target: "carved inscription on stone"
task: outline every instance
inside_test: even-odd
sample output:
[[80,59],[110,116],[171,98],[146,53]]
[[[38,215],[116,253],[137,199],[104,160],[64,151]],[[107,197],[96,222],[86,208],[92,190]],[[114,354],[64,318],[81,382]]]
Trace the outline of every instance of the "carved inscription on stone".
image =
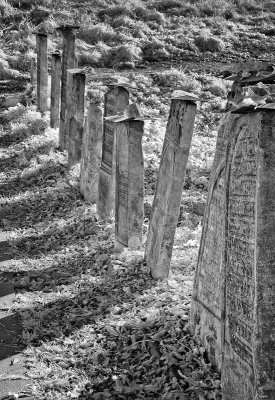
[[72,87],[70,104],[71,106],[70,112],[71,114],[69,119],[68,134],[68,141],[67,145],[68,149],[68,165],[70,166],[80,161],[81,157],[81,151],[83,135],[84,123],[84,108],[85,86],[85,74],[79,70],[75,69],[75,70],[68,70],[69,80],[72,79]]
[[[104,117],[109,117],[121,113],[125,110],[129,103],[129,92],[122,87],[114,87],[108,91],[105,96],[105,100]],[[101,167],[107,174],[112,174],[113,164],[114,138],[114,133],[115,125],[112,121],[104,120],[103,129],[102,161]]]
[[227,321],[230,337],[224,337],[229,340],[234,351],[246,362],[252,366],[253,362],[252,345],[252,339],[254,319],[254,304],[255,284],[254,280],[255,268],[255,214],[257,175],[258,162],[257,159],[258,137],[251,131],[247,125],[243,125],[237,135],[237,142],[232,154],[229,184],[228,211],[227,252],[226,285],[226,313]]
[[113,122],[109,121],[105,121],[104,124],[104,135],[103,139],[102,156],[102,160],[101,167],[106,173],[111,174],[112,172],[113,155],[114,141],[114,133],[115,125]]
[[116,208],[116,238],[118,241],[128,247],[128,202],[129,180],[128,182],[129,170],[128,160],[129,152],[129,146],[127,124],[121,122],[118,126],[117,138],[116,155],[116,165],[117,181]]
[[51,86],[51,96],[50,119],[50,126],[53,128],[57,128],[59,124],[60,110],[60,105],[61,83],[61,57],[59,53],[53,53],[52,56],[52,63]]
[[81,160],[80,179],[80,190],[85,199],[93,203],[97,203],[99,171],[101,161],[102,149],[103,117],[102,108],[92,103],[89,106],[88,113],[86,119],[83,139]]
[[[59,134],[59,145],[62,150],[66,149],[69,124],[70,116],[70,111],[67,119],[67,111],[70,106],[70,82],[67,81],[69,76],[67,72],[68,69],[74,68],[75,64],[75,36],[72,30],[69,28],[67,29],[62,29],[58,30],[62,33],[63,39],[62,62],[61,89],[60,117]],[[69,88],[68,93],[66,92]]]
[[231,133],[234,122],[237,117],[233,115],[229,115],[224,117],[219,129],[214,160],[208,190],[208,197],[205,212],[197,268],[194,286],[193,299],[191,310],[191,327],[194,333],[200,337],[209,354],[210,360],[221,369],[222,363],[223,331],[224,292],[225,258],[225,230],[227,208],[226,191],[227,180],[226,169],[226,157],[228,145],[231,141]]
[[224,236],[225,215],[226,209],[224,184],[225,186],[225,168],[223,163],[216,177],[209,201],[207,210],[207,214],[205,223],[207,224],[207,235],[204,235],[203,239],[203,246],[201,251],[199,260],[200,264],[200,278],[199,285],[200,301],[210,309],[216,317],[221,318],[222,308],[222,300],[221,296],[223,283],[222,275],[224,248],[221,243]]
[[144,126],[144,121],[137,119],[127,119],[123,122],[117,123],[116,162],[116,196],[115,219],[116,228],[115,233],[115,237],[116,241],[132,250],[137,250],[141,248],[142,244],[143,215],[144,193],[144,167],[142,147],[142,138]]
[[[98,200],[97,205],[98,213],[101,219],[105,220],[115,213],[115,178],[116,174],[115,149],[116,144],[115,129],[115,123],[109,120],[104,119],[103,126],[102,151],[102,158],[99,176],[98,191]],[[129,103],[129,91],[121,86],[113,87],[105,94],[104,118],[119,114],[122,114],[125,110]]]
[[196,109],[196,104],[190,101],[173,99],[171,106],[162,153],[161,160],[155,194],[153,203],[145,253],[147,264],[151,271],[152,276],[157,279],[163,279],[168,277],[176,227],[178,218],[181,197],[185,176],[186,168],[193,131]]
[[[275,334],[273,336],[275,316],[274,308],[275,252],[275,136],[274,128],[275,120],[275,111],[259,111],[254,113],[236,116],[233,121],[228,120],[227,125],[230,129],[226,135],[219,133],[216,153],[211,176],[207,206],[198,263],[191,314],[191,327],[195,334],[199,336],[207,350],[211,360],[223,372],[221,380],[224,400],[233,400],[273,399],[275,395],[274,365],[275,361]],[[215,225],[211,210],[216,191],[214,182],[219,182],[215,175],[224,177],[221,191],[224,207],[220,210],[216,207],[215,212],[221,212],[224,223],[223,232]],[[211,257],[215,258],[217,246],[212,243],[213,237],[212,227],[220,234],[215,236],[221,249],[221,270],[216,265],[217,281],[213,275]],[[221,160],[219,156],[219,141],[222,138],[226,140]],[[220,311],[216,306],[220,297]],[[218,292],[213,296],[212,292],[215,287]],[[213,281],[213,287],[208,283]]]
[[48,89],[48,68],[47,51],[48,47],[47,40],[48,40],[47,35],[41,34],[37,34],[36,38],[37,54],[37,97],[38,109],[42,112],[47,111]]

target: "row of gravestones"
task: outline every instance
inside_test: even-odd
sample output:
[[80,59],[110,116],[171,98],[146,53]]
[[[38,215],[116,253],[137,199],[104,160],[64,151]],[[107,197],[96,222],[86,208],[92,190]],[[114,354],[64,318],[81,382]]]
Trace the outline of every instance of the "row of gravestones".
[[[80,189],[85,199],[97,204],[97,211],[101,219],[106,221],[113,213],[115,217],[115,235],[117,247],[124,246],[132,250],[141,249],[142,244],[144,190],[144,167],[142,147],[142,139],[144,128],[144,120],[140,115],[137,107],[133,104],[129,105],[129,90],[119,85],[113,85],[105,95],[104,110],[92,102],[89,106],[88,113],[84,123],[85,93],[85,74],[82,70],[69,68],[75,61],[73,27],[63,26],[60,30],[64,36],[62,64],[60,55],[54,53],[52,59],[51,110],[51,121],[55,119],[61,102],[59,129],[59,147],[68,151],[68,167],[80,162],[81,166],[80,179]],[[146,249],[146,259],[153,277],[162,279],[168,276],[174,238],[178,217],[182,190],[195,119],[197,96],[176,91],[172,101],[163,150],[155,198],[153,204]],[[37,89],[38,109],[45,112],[47,108],[48,78],[47,55],[47,33],[37,31]],[[62,93],[66,92],[63,100]]]
[[[274,328],[275,312],[274,296],[275,292],[275,110],[266,110],[249,113],[239,114],[227,114],[218,133],[216,152],[211,175],[195,280],[190,322],[191,329],[204,345],[211,362],[221,370],[223,398],[227,400],[270,400],[275,398],[275,332]],[[104,220],[114,211],[116,224],[116,242],[133,249],[141,248],[143,216],[143,161],[141,140],[144,122],[133,105],[129,105],[129,92],[121,86],[113,86],[105,95],[104,111],[95,104],[90,104],[84,127],[84,98],[85,74],[78,70],[69,70],[67,75],[64,60],[67,53],[68,37],[63,28],[64,43],[63,54],[62,85],[66,81],[66,94],[62,113],[62,94],[61,99],[60,144],[68,150],[69,165],[81,161],[81,191],[88,200],[97,203],[99,216]],[[172,99],[151,215],[145,254],[146,261],[150,268],[153,277],[162,279],[168,276],[174,237],[196,111],[196,97],[177,93]],[[71,61],[75,57],[71,51]]]

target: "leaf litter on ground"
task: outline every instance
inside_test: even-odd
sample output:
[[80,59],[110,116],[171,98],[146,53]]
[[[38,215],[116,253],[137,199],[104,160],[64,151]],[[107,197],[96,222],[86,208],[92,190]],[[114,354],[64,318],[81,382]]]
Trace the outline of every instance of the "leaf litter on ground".
[[[200,237],[200,222],[191,220],[188,226],[178,225],[172,264],[173,272],[168,281],[157,282],[150,278],[141,252],[114,254],[114,225],[112,220],[105,224],[98,220],[94,206],[84,201],[79,192],[79,166],[68,171],[65,154],[57,150],[57,132],[47,127],[42,133],[34,135],[27,132],[22,142],[18,138],[18,131],[9,122],[0,139],[4,156],[1,160],[2,167],[0,184],[3,191],[1,205],[5,215],[0,222],[8,234],[13,264],[7,268],[18,293],[13,309],[21,315],[23,327],[22,340],[25,346],[26,368],[33,383],[31,389],[36,399],[159,399],[167,400],[188,399],[221,399],[219,374],[210,363],[205,350],[188,331],[188,322],[194,269]],[[23,110],[25,120],[27,111]]]

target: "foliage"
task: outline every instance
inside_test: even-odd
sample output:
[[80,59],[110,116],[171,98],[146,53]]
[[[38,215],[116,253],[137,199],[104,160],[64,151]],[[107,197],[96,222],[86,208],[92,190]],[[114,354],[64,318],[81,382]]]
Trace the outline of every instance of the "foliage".
[[201,89],[201,84],[196,78],[191,76],[181,69],[172,68],[166,70],[161,73],[155,75],[155,81],[159,83],[157,84],[164,87],[169,87],[175,90],[181,90],[188,91],[196,93],[200,93]]
[[[119,65],[137,66],[149,62],[172,60],[195,60],[205,58],[205,52],[218,53],[212,55],[220,60],[225,60],[229,57],[237,55],[243,48],[247,49],[253,58],[265,53],[264,57],[268,58],[268,53],[273,54],[272,29],[275,19],[275,9],[272,2],[258,2],[251,0],[235,0],[230,3],[225,0],[161,0],[144,1],[140,0],[122,1],[114,0],[95,0],[91,6],[90,0],[64,0],[56,1],[25,0],[21,1],[11,0],[7,3],[2,0],[0,4],[0,17],[4,25],[3,34],[8,53],[11,49],[25,53],[30,47],[35,48],[35,43],[31,31],[42,22],[52,34],[53,47],[60,47],[60,38],[56,35],[54,26],[60,23],[79,24],[81,27],[77,34],[79,39],[90,45],[97,46],[97,42],[103,42],[115,50],[119,45],[128,47],[129,43],[133,43],[143,51],[135,61],[129,61],[129,53],[125,52],[126,60],[121,60]],[[113,53],[111,49],[108,56],[94,47],[91,54],[86,50],[80,51],[81,65],[95,65],[108,67]],[[266,36],[261,40],[255,44],[249,30],[254,26]],[[264,29],[263,23],[271,27]]]
[[158,61],[165,60],[169,58],[169,53],[165,47],[165,43],[158,39],[154,38],[151,40],[144,43],[142,50],[143,48],[143,56],[145,60],[152,61]]
[[195,37],[194,41],[196,45],[201,51],[218,52],[224,50],[225,46],[224,42],[221,39],[214,37],[202,35],[199,35]]
[[104,23],[100,23],[96,25],[92,25],[91,27],[85,27],[81,28],[78,37],[83,40],[89,44],[95,44],[100,41],[108,43],[112,42],[115,40],[115,36],[116,34],[114,30],[111,26]]

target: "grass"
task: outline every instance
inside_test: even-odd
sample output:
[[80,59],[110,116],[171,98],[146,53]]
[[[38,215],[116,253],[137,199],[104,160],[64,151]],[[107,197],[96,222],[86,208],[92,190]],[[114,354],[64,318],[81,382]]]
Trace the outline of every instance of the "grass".
[[[35,48],[34,36],[30,33],[39,21],[50,27],[59,22],[82,23],[76,40],[79,64],[113,68],[136,67],[153,62],[167,62],[168,68],[157,71],[112,73],[111,79],[125,79],[131,87],[131,98],[151,120],[146,122],[143,143],[145,167],[145,205],[144,238],[147,231],[172,91],[179,89],[194,92],[206,101],[199,104],[188,165],[171,267],[172,273],[168,282],[154,282],[149,275],[141,253],[114,254],[114,226],[97,220],[94,207],[83,200],[79,192],[79,167],[68,170],[65,155],[57,150],[57,131],[49,129],[49,114],[41,116],[34,107],[16,106],[3,113],[0,133],[1,197],[0,202],[6,216],[0,223],[8,235],[14,262],[9,268],[17,293],[17,302],[13,307],[22,316],[24,353],[28,375],[33,381],[30,392],[37,400],[100,399],[221,400],[219,375],[210,363],[204,350],[188,332],[188,319],[194,271],[198,252],[202,219],[216,141],[218,123],[227,93],[227,85],[220,79],[210,74],[201,71],[207,58],[223,62],[239,57],[244,48],[249,58],[268,57],[273,51],[274,2],[235,0],[229,4],[224,0],[111,1],[107,0],[57,1],[20,1],[5,2],[0,2],[1,23],[4,27],[1,40],[0,65],[1,79],[7,79],[22,76]],[[87,95],[102,105],[104,91],[110,80],[108,73],[105,80],[96,73],[87,80]],[[61,47],[61,39],[53,33],[50,48]],[[189,60],[198,62],[185,69],[174,64]]]
[[[272,40],[275,17],[275,6],[273,1],[235,0],[229,3],[224,0],[188,0],[183,2],[179,0],[151,1],[134,0],[130,1],[113,1],[99,0],[95,1],[92,6],[88,0],[77,2],[73,0],[51,1],[45,2],[30,0],[21,2],[21,9],[18,1],[3,2],[0,3],[1,22],[7,27],[3,39],[9,49],[19,51],[24,54],[30,47],[35,48],[35,44],[30,39],[30,34],[34,27],[42,23],[48,27],[50,32],[54,33],[53,25],[60,23],[77,23],[82,26],[77,35],[80,42],[84,42],[89,45],[94,46],[91,50],[91,57],[86,50],[78,49],[82,65],[101,66],[113,66],[110,62],[116,49],[123,48],[120,52],[120,58],[125,54],[125,60],[121,59],[114,65],[135,67],[148,62],[165,61],[178,62],[182,60],[202,60],[211,53],[218,59],[224,61],[237,57],[248,48],[250,58],[264,57],[270,58],[269,54],[274,54],[274,45]],[[265,36],[255,47],[250,33],[256,29]],[[111,48],[107,55],[106,46],[102,48],[102,53],[97,43],[104,43]],[[59,39],[54,34],[52,38],[54,46],[59,46]],[[141,52],[133,51],[133,42],[136,49],[141,48]],[[14,21],[18,26],[14,30]]]
[[[14,309],[22,316],[24,353],[28,375],[34,381],[29,390],[36,400],[53,399],[151,399],[168,400],[181,399],[196,400],[200,398],[221,400],[219,375],[209,363],[205,351],[188,332],[188,318],[194,272],[201,231],[201,223],[216,136],[217,115],[203,105],[197,115],[193,143],[190,154],[180,216],[175,241],[175,248],[171,264],[172,274],[167,282],[159,283],[151,279],[143,262],[143,252],[114,254],[114,226],[97,220],[93,206],[83,200],[79,192],[79,167],[68,170],[65,155],[57,150],[57,131],[49,128],[48,114],[41,116],[35,107],[15,106],[4,113],[4,125],[0,136],[1,158],[1,204],[6,215],[1,225],[8,235],[14,262],[8,269],[18,294]],[[144,221],[144,237],[147,231],[151,200],[154,190],[169,107],[169,95],[176,87],[193,84],[192,90],[202,93],[208,90],[206,77],[201,79],[182,70],[172,69],[166,73],[146,74],[129,72],[124,74],[132,88],[132,97],[151,118],[146,124],[143,140],[145,171],[146,217]],[[104,80],[96,75],[87,84],[87,91],[102,104]]]

